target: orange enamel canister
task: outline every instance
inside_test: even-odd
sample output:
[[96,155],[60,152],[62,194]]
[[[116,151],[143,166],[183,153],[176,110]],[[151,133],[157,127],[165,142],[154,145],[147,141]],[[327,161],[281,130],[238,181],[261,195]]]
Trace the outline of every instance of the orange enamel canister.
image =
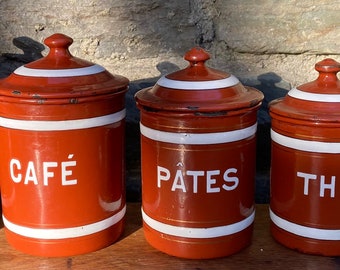
[[272,118],[272,128],[271,132],[272,144],[271,193],[270,209],[271,231],[274,238],[279,242],[288,247],[302,252],[330,256],[340,256],[340,216],[337,210],[340,204],[340,184],[338,180],[340,173],[340,82],[336,75],[340,70],[340,63],[330,59],[326,59],[316,64],[315,68],[320,74],[315,81],[296,87],[289,91],[286,97],[273,101],[270,105],[270,114]]
[[141,115],[142,202],[143,227],[146,239],[154,247],[170,255],[187,258],[211,258],[225,256],[236,252],[250,244],[254,217],[255,136],[257,123],[257,111],[263,98],[262,92],[242,85],[235,76],[205,66],[205,61],[209,59],[209,54],[200,48],[193,48],[184,56],[190,63],[187,68],[160,78],[154,87],[141,90],[135,96]]
[[93,251],[109,245],[115,241],[122,233],[126,208],[125,204],[124,175],[124,142],[125,96],[128,86],[128,80],[124,77],[110,74],[101,66],[73,57],[67,48],[74,42],[71,38],[61,34],[54,34],[46,39],[45,44],[51,49],[46,57],[16,69],[13,74],[0,82],[0,142],[1,146],[0,169],[3,218],[7,240],[13,247],[26,253],[42,256],[69,256]]

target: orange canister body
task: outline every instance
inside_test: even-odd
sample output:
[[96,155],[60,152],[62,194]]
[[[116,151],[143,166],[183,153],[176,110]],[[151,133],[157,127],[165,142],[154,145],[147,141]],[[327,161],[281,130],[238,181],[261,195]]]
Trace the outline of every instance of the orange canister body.
[[257,111],[263,98],[262,92],[243,86],[234,76],[205,66],[204,62],[209,59],[209,54],[200,48],[193,48],[184,56],[190,63],[187,68],[160,78],[154,87],[144,89],[138,92],[135,97],[141,113],[141,123],[142,212],[145,237],[150,244],[161,251],[174,256],[193,259],[223,257],[234,253],[251,244],[252,228],[255,212],[254,204],[255,138],[257,119]]
[[19,68],[7,78],[0,82],[0,142],[1,146],[0,167],[2,206],[6,238],[13,247],[26,253],[41,256],[70,256],[100,249],[116,241],[123,231],[125,211],[124,133],[125,129],[125,95],[128,85],[128,80],[121,76],[111,74],[102,67],[72,56],[67,49],[72,42],[71,38],[61,34],[54,34],[46,39],[45,44],[50,48],[49,55]]
[[332,59],[326,59],[317,63],[315,67],[320,76],[314,81],[299,86],[289,91],[286,97],[273,101],[270,105],[270,114],[272,118],[272,128],[271,132],[272,144],[271,181],[270,214],[272,235],[277,241],[288,247],[302,252],[330,256],[340,256],[340,217],[337,213],[340,203],[340,186],[337,180],[340,176],[340,82],[336,75],[340,70],[340,64]]

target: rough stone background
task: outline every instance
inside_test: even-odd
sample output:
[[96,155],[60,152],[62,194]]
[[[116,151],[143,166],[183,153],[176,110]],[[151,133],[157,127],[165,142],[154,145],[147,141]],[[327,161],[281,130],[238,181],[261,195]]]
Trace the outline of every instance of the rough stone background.
[[269,134],[270,120],[267,107],[269,101],[285,94],[290,88],[315,79],[317,74],[314,70],[315,63],[327,57],[340,61],[340,2],[336,0],[286,0],[282,1],[274,0],[241,1],[237,0],[183,0],[177,1],[145,0],[132,0],[128,1],[116,0],[56,0],[52,1],[38,0],[32,1],[10,0],[1,0],[0,5],[0,77],[6,77],[17,67],[25,63],[38,59],[48,52],[42,41],[51,34],[58,32],[71,36],[75,41],[69,49],[73,55],[102,65],[111,72],[126,76],[131,80],[130,90],[127,96],[127,146],[128,198],[132,200],[140,199],[138,110],[134,106],[133,94],[140,89],[154,84],[160,75],[174,71],[187,65],[183,58],[184,53],[194,46],[201,46],[210,52],[211,58],[208,65],[231,73],[239,77],[244,84],[254,86],[264,92],[265,99],[259,114],[257,184],[257,202],[268,202],[268,174],[270,167],[270,139]]
[[14,38],[25,36],[40,43],[48,36],[56,32],[62,32],[75,39],[70,51],[75,55],[103,65],[110,71],[124,75],[133,81],[160,76],[158,65],[163,62],[170,62],[182,68],[187,64],[182,58],[185,52],[193,46],[198,45],[208,49],[212,58],[209,64],[214,67],[229,71],[240,77],[256,76],[268,72],[273,72],[293,85],[300,84],[315,77],[313,70],[315,62],[327,56],[339,59],[340,27],[340,2],[336,0],[286,0],[282,1],[270,0],[245,1],[233,0],[183,0],[179,1],[143,0],[124,1],[120,0],[81,0],[56,0],[52,1],[38,0],[33,1],[3,0],[0,4],[0,53],[22,53],[21,48],[12,42]]

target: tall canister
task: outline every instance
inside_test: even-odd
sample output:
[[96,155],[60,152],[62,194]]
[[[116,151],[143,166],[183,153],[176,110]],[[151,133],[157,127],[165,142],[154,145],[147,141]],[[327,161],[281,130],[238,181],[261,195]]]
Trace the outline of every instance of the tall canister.
[[42,256],[69,256],[93,251],[109,245],[121,235],[124,225],[125,206],[124,169],[125,94],[128,87],[128,80],[122,76],[112,75],[101,66],[73,57],[67,48],[74,42],[71,38],[62,34],[54,34],[46,39],[45,43],[50,49],[46,57],[21,67],[8,77],[0,82],[0,171],[3,218],[7,240],[14,247],[26,253]]
[[336,256],[340,256],[340,216],[338,212],[340,204],[340,185],[338,181],[340,174],[340,82],[336,75],[340,70],[340,63],[328,58],[316,64],[315,69],[320,73],[316,80],[297,87],[289,91],[286,97],[273,101],[270,105],[270,114],[272,118],[272,128],[271,132],[272,144],[271,185],[270,215],[271,221],[271,231],[274,238],[287,247],[308,253]]
[[237,78],[232,75],[205,66],[205,61],[210,58],[209,54],[201,48],[194,48],[185,54],[185,59],[190,62],[187,68],[160,78],[154,87],[141,90],[135,96],[138,106],[141,111],[141,124],[142,206],[143,226],[146,239],[154,247],[170,255],[187,258],[211,258],[225,256],[236,252],[250,244],[254,217],[255,136],[257,124],[257,111],[263,98],[262,92],[242,85]]

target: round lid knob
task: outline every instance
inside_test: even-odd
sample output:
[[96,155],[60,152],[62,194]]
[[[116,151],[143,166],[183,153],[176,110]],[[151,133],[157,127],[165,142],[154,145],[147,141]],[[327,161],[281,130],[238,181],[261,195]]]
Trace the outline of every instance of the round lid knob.
[[333,73],[335,74],[340,71],[340,63],[330,58],[327,58],[315,64],[315,69],[321,73]]
[[337,74],[340,70],[340,63],[330,58],[327,58],[323,60],[317,63],[316,62],[315,69],[319,72],[319,76],[317,80],[317,81],[325,86],[330,83],[335,83],[339,81],[337,75]]
[[[315,70],[319,72],[319,76],[316,80],[302,85],[297,87],[298,90],[311,93],[327,95],[328,94],[340,94],[340,82],[336,74],[340,71],[340,63],[330,58],[327,58],[315,64]],[[294,91],[290,91],[289,94],[290,96],[296,92],[294,88]],[[331,98],[333,96],[328,96]],[[308,95],[310,94],[306,94],[306,96]],[[319,100],[314,100],[317,101]]]
[[73,43],[73,39],[72,38],[62,34],[58,33],[49,37],[44,40],[44,44],[48,46],[50,50],[48,56],[46,57],[70,57],[71,55],[68,49],[71,44]]
[[[184,89],[187,87],[191,88],[192,90],[200,88],[208,90],[209,89],[213,89],[233,86],[239,83],[238,79],[232,75],[222,71],[208,67],[205,64],[206,61],[210,59],[209,53],[202,48],[198,47],[194,47],[185,54],[184,59],[188,61],[189,65],[184,69],[167,75],[161,78],[157,83],[159,85],[175,89]],[[210,81],[207,87],[199,81]],[[187,81],[195,82],[190,84],[185,82]],[[218,79],[218,85],[214,84]]]
[[37,61],[25,65],[25,67],[35,69],[70,69],[86,67],[94,65],[92,63],[87,61],[73,56],[71,54],[69,51],[69,46],[73,43],[73,39],[66,35],[60,33],[56,33],[48,37],[44,40],[44,44],[49,47],[49,52],[47,56]]
[[204,65],[205,61],[209,60],[210,58],[210,56],[206,51],[199,47],[194,47],[185,54],[184,59],[188,61],[189,61],[191,66],[198,65]]
[[[73,39],[70,37],[63,34],[57,33],[55,34],[54,34],[44,40],[44,44],[48,46],[50,49],[55,48],[59,48],[62,50],[67,50],[69,46],[73,43]],[[50,51],[51,53],[51,50]]]

